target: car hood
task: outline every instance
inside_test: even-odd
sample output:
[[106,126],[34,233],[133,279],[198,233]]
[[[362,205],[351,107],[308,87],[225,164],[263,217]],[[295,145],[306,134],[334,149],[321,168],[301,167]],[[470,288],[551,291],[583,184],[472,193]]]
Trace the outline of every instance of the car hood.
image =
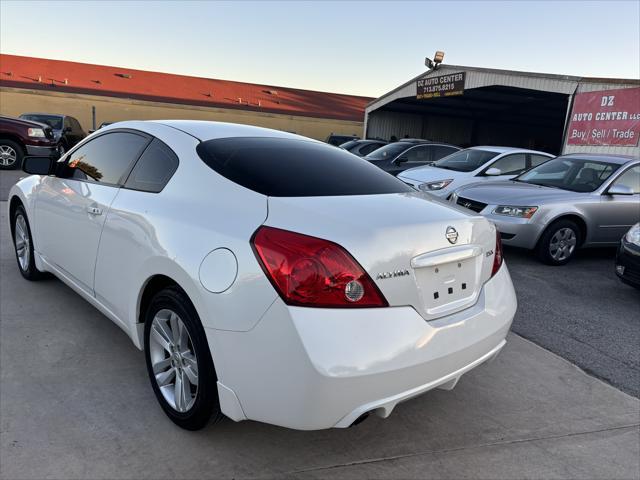
[[460,172],[436,167],[430,166],[425,166],[406,170],[398,175],[401,179],[406,179],[422,183],[449,179],[466,178],[473,174],[470,172]]
[[474,184],[455,190],[458,196],[492,205],[501,204],[514,205],[531,205],[538,206],[545,203],[565,202],[572,198],[586,194],[571,191],[513,181],[497,181],[478,184]]

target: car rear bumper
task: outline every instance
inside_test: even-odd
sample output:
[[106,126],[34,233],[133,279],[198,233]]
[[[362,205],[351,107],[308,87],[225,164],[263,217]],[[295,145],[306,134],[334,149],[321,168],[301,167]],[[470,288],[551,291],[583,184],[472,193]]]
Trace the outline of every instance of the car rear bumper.
[[250,419],[297,429],[308,430],[349,426],[363,414],[372,412],[387,417],[398,403],[437,387],[451,389],[463,373],[494,357],[504,345],[516,308],[516,298],[506,265],[484,286],[476,304],[460,312],[427,322],[411,306],[370,309],[325,309],[289,307],[278,298],[253,329],[247,332],[236,332],[206,329],[219,380],[220,399],[223,412],[235,420]]

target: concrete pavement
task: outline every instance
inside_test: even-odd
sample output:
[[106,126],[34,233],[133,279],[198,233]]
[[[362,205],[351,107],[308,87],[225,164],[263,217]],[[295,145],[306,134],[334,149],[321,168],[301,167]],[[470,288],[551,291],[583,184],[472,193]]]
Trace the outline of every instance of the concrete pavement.
[[561,358],[513,334],[504,352],[492,363],[467,374],[452,392],[434,391],[398,406],[386,421],[374,417],[351,429],[299,432],[253,422],[234,423],[228,420],[199,432],[182,431],[165,418],[154,397],[148,381],[143,357],[124,333],[58,280],[27,283],[18,273],[6,223],[6,202],[0,202],[0,478],[266,478],[270,477],[335,478],[640,478],[640,401],[588,375]]

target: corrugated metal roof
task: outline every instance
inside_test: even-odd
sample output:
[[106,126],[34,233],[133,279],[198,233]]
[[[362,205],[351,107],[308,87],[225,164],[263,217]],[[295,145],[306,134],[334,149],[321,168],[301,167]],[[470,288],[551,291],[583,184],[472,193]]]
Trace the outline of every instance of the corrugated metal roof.
[[247,110],[252,111],[356,121],[363,121],[365,105],[373,98],[231,81],[187,76],[73,62],[0,54],[0,86],[129,98],[162,102]]
[[416,95],[415,81],[426,77],[438,75],[444,72],[468,72],[465,88],[477,88],[489,85],[504,85],[522,88],[535,89],[569,94],[574,92],[578,84],[592,83],[597,84],[608,84],[636,86],[640,85],[640,79],[625,79],[586,77],[497,69],[443,64],[436,70],[432,69],[420,74],[367,104],[367,111],[371,111],[373,105],[380,106],[398,98],[402,98]]

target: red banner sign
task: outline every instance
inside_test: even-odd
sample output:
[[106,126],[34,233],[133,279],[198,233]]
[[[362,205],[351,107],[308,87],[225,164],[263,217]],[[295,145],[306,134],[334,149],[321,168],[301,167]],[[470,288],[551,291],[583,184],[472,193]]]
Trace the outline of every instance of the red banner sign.
[[580,93],[575,95],[573,109],[568,129],[567,145],[636,146],[640,137],[640,87],[623,89]]

